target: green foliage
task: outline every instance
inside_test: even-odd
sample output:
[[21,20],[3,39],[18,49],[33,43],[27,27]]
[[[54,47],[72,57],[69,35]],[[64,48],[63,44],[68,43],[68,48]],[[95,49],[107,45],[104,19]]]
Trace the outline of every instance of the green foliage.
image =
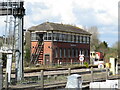
[[104,41],[100,43],[97,49],[98,52],[102,52],[105,57],[106,53],[108,53],[108,49],[109,50],[107,42]]
[[25,61],[25,65],[28,65],[30,62],[30,49],[29,48],[25,48],[25,58],[24,56]]
[[88,62],[84,62],[84,65],[87,67],[85,68],[89,68],[89,66]]
[[109,48],[108,52],[106,53],[105,58],[107,61],[108,62],[111,57],[113,58],[117,58],[118,54],[118,49],[113,48]]

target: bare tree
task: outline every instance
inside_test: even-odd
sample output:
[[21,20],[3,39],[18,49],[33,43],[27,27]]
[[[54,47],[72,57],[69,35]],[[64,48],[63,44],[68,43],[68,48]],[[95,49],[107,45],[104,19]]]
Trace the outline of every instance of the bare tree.
[[96,51],[98,47],[100,42],[99,38],[99,34],[98,29],[96,26],[91,26],[93,27],[88,28],[88,32],[90,32],[92,34],[91,39],[91,46],[90,44],[91,51]]

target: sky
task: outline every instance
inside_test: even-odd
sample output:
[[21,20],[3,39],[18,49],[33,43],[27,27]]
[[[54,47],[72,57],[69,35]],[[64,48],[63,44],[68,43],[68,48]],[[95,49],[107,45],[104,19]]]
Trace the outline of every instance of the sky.
[[[24,28],[27,29],[32,26],[40,24],[47,21],[51,22],[68,24],[75,25],[81,28],[85,27],[88,28],[92,26],[94,26],[98,27],[98,30],[100,35],[99,39],[102,41],[106,41],[110,47],[111,46],[117,41],[118,41],[118,4],[119,0],[24,0],[25,4],[24,6],[26,10],[26,14],[24,18]],[[0,35],[2,35],[4,34],[5,24],[5,19],[4,17],[0,17],[0,28],[1,30]]]

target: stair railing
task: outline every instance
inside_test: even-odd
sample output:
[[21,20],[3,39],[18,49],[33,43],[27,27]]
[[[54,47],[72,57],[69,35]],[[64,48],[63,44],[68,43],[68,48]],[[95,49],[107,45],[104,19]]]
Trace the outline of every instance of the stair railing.
[[38,49],[36,53],[36,58],[35,56],[34,64],[36,64],[39,58],[41,52],[43,48],[44,43],[42,42],[43,43],[39,46],[38,44]]

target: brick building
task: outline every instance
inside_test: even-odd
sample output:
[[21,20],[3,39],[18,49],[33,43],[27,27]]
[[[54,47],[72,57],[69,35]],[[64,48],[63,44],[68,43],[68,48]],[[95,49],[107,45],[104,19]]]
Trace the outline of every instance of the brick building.
[[34,63],[38,63],[45,64],[45,65],[61,63],[61,64],[66,63],[70,63],[72,61],[74,63],[79,63],[79,55],[82,54],[84,55],[84,63],[86,60],[89,64],[90,56],[90,36],[91,34],[84,30],[78,27],[70,25],[64,24],[53,23],[49,22],[46,22],[39,25],[35,26],[34,26],[28,29],[29,33],[30,31],[31,43],[30,41],[31,47],[31,62]]

